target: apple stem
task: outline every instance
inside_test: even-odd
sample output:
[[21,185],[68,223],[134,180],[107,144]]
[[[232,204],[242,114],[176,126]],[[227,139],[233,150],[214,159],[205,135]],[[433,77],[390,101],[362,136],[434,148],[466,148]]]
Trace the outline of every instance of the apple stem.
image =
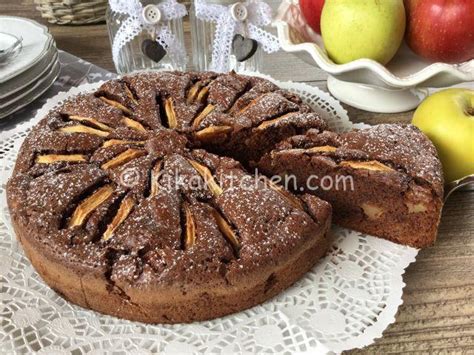
[[474,116],[474,107],[471,107],[467,109],[466,112],[469,116]]

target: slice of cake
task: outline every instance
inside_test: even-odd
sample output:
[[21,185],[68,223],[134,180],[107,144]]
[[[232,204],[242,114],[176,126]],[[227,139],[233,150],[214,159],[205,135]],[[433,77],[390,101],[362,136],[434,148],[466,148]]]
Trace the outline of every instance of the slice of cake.
[[294,136],[279,144],[277,148],[264,156],[257,165],[260,170],[268,175],[276,175],[285,176],[290,188],[294,179],[297,189],[314,194],[331,203],[334,221],[343,226],[402,244],[418,247],[424,247],[432,244],[436,237],[442,207],[443,189],[442,168],[434,146],[424,134],[412,125],[390,124],[382,124],[372,128],[339,134],[327,131],[321,132],[312,130],[301,136]]

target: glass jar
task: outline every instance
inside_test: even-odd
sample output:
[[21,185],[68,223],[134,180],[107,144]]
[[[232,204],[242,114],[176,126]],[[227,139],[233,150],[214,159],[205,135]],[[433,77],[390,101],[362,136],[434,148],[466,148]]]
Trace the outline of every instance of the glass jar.
[[[141,32],[121,48],[118,54],[118,58],[114,62],[116,69],[119,74],[124,74],[136,71],[151,69],[174,70],[185,70],[185,63],[178,63],[167,53],[161,58],[154,56],[155,60],[150,58],[144,49],[144,42],[156,42],[156,31],[144,28]],[[106,18],[110,41],[112,46],[115,37],[121,26],[129,17],[129,15],[114,12],[109,5],[107,11]],[[184,48],[184,39],[182,18],[178,18],[167,21],[162,20],[155,26],[164,25],[168,26],[178,45]],[[157,5],[163,2],[163,0],[140,0],[141,3],[145,10],[147,5]],[[157,46],[163,48],[159,45]]]
[[[211,66],[215,32],[218,23],[211,21],[206,21],[196,16],[196,3],[193,1],[189,12],[191,25],[193,64],[194,70],[205,71],[212,70]],[[238,61],[232,50],[229,59],[227,68],[223,68],[225,72],[233,70],[237,72],[246,71],[260,71],[262,66],[263,50],[259,44],[256,52],[249,58],[244,61]],[[231,11],[231,6],[237,3],[244,3],[236,0],[205,0],[206,4],[222,5],[228,7],[227,11]],[[237,30],[235,34],[239,34],[245,37],[245,33],[241,30]],[[237,28],[245,28],[245,22],[242,26],[237,26]]]

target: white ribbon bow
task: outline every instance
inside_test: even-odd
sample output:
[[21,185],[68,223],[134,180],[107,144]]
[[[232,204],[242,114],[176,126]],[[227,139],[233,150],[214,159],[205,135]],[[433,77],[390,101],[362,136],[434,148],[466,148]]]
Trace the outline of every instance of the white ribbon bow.
[[164,24],[168,21],[184,17],[187,13],[186,8],[183,4],[179,4],[176,0],[166,0],[156,5],[161,13],[161,21],[156,24],[150,24],[146,22],[142,14],[144,7],[139,0],[109,0],[110,8],[113,12],[122,14],[128,16],[118,30],[113,40],[112,51],[113,61],[117,66],[120,51],[123,46],[134,38],[144,30],[148,31],[151,35],[156,34],[156,40],[165,50],[176,67],[184,67],[187,61],[185,48],[183,47],[182,43],[177,41],[176,38],[170,28]]
[[232,5],[228,6],[208,3],[204,0],[195,0],[196,17],[204,21],[216,23],[214,38],[212,55],[211,70],[219,72],[223,72],[228,70],[229,57],[231,53],[232,43],[234,36],[239,33],[245,36],[255,40],[261,44],[264,52],[271,53],[280,49],[279,39],[261,28],[259,28],[270,24],[272,19],[272,11],[269,5],[261,0],[248,0],[239,2],[247,8],[247,17],[244,21],[240,21],[234,18],[231,11]]

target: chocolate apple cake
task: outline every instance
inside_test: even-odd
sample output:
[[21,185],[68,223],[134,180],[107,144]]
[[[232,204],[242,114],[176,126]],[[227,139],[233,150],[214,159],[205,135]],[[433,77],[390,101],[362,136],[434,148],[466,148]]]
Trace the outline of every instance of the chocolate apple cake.
[[[416,247],[424,247],[433,243],[436,237],[442,207],[443,189],[442,169],[434,146],[424,134],[412,125],[392,124],[381,124],[368,129],[358,130],[340,134],[327,131],[310,130],[304,135],[294,136],[282,142],[273,150],[262,157],[257,165],[263,173],[294,177],[299,190],[314,194],[329,202],[333,208],[333,217],[335,222],[343,226],[399,243]],[[307,183],[312,179],[312,184]]]
[[[426,246],[434,240],[441,207],[442,185],[441,169],[433,147],[426,137],[411,126],[384,125],[369,130],[338,134],[327,131],[326,123],[294,94],[278,87],[268,80],[234,74],[163,72],[147,72],[106,82],[96,91],[69,99],[51,111],[28,135],[20,150],[13,175],[7,186],[8,202],[16,234],[36,270],[51,287],[73,303],[107,314],[148,323],[175,323],[210,319],[248,308],[267,300],[296,281],[324,255],[327,249],[326,234],[330,225],[332,204],[336,223],[412,246]],[[263,175],[254,174],[252,166],[257,166],[269,175],[293,173],[301,183],[312,173],[334,175],[342,172],[354,177],[355,191],[297,191],[293,194]]]
[[[50,112],[30,133],[21,148],[14,171],[7,188],[9,206],[16,234],[30,260],[47,284],[71,302],[106,314],[149,323],[188,322],[215,318],[259,304],[291,285],[313,266],[325,253],[327,248],[326,233],[330,225],[331,208],[328,203],[308,194],[295,196],[265,178],[250,174],[235,160],[223,154],[254,160],[273,147],[272,142],[303,132],[306,128],[323,129],[325,123],[294,95],[280,89],[266,80],[230,74],[166,73],[147,73],[107,82],[94,93],[74,97]],[[270,139],[262,145],[256,144],[261,139]]]

